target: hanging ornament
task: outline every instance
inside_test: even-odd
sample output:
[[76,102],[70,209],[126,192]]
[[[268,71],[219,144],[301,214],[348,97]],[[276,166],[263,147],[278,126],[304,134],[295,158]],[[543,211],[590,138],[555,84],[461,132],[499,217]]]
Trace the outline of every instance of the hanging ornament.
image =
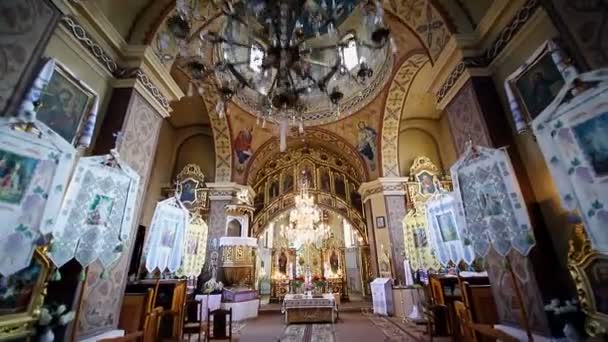
[[301,134],[305,133],[304,132],[303,122],[301,121],[300,120],[298,127],[300,135]]

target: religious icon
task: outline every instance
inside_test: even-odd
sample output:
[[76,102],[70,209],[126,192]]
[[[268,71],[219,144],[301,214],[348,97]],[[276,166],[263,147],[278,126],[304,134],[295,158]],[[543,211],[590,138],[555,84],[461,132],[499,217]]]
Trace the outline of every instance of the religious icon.
[[413,229],[414,239],[414,244],[416,248],[426,247],[428,244],[426,233],[424,228],[422,227],[417,227]]
[[283,180],[283,191],[284,193],[288,193],[292,191],[293,190],[294,180],[292,172],[290,168],[285,174]]
[[39,160],[5,151],[0,150],[0,202],[5,202],[11,204],[20,204],[27,190],[37,166]]
[[279,273],[283,274],[287,274],[287,258],[284,251],[281,251],[281,252],[278,259]]
[[269,196],[270,200],[271,200],[275,198],[279,195],[279,184],[277,179],[273,179],[270,184],[269,191]]
[[330,180],[329,170],[326,168],[321,168],[320,171],[320,186],[321,190],[328,192],[330,192],[331,191]]
[[187,179],[186,181],[182,182],[181,187],[180,201],[183,203],[191,203],[196,202],[197,198],[196,190],[198,186],[198,182],[192,179]]
[[237,237],[241,236],[241,232],[242,226],[240,222],[236,219],[232,219],[228,224],[227,232],[227,236],[233,237]]
[[478,198],[482,211],[485,216],[492,216],[501,215],[502,211],[500,199],[500,195],[497,190],[495,186],[491,184],[488,184],[479,190],[478,194]]
[[529,118],[533,119],[545,109],[553,100],[557,95],[565,83],[563,75],[561,74],[553,60],[551,53],[547,52],[532,65],[514,82],[514,86],[524,107],[527,111]]
[[337,254],[335,250],[332,250],[332,252],[330,258],[330,266],[331,270],[334,274],[338,272],[339,270],[339,259]]
[[313,178],[312,173],[311,167],[307,165],[305,165],[302,169],[301,175],[302,181],[306,184],[308,188],[314,188]]
[[87,214],[86,219],[86,224],[91,225],[104,225],[107,223],[113,208],[114,200],[108,196],[96,194],[93,199],[89,205]]
[[39,262],[34,258],[31,262],[30,266],[8,277],[0,275],[0,317],[7,315],[27,312],[40,276],[43,270]]
[[193,255],[197,254],[198,246],[198,239],[190,239],[187,241],[186,248],[187,254]]
[[428,195],[436,193],[438,191],[437,182],[435,182],[436,177],[425,171],[417,175],[417,179],[419,183],[419,190],[420,194],[424,195]]
[[172,224],[174,225],[168,224],[166,224],[163,230],[161,237],[161,246],[168,248],[173,248],[174,240],[175,236],[175,232],[177,229],[177,223]]
[[606,133],[608,130],[608,112],[605,112],[591,119],[572,127],[583,154],[599,178],[608,174],[608,140]]
[[334,174],[334,182],[336,196],[337,195],[341,197],[344,198],[346,197],[346,194],[344,176],[343,176],[339,174]]
[[377,133],[374,129],[370,127],[363,121],[358,123],[358,151],[368,162],[372,171],[376,168],[375,161],[377,146]]
[[458,236],[456,224],[454,216],[452,212],[441,214],[435,216],[437,221],[437,222],[443,242],[447,242],[451,241],[458,240]]
[[234,149],[239,168],[240,170],[244,169],[244,166],[253,154],[252,149],[252,142],[253,136],[252,134],[253,128],[251,127],[245,130],[240,130],[234,142]]

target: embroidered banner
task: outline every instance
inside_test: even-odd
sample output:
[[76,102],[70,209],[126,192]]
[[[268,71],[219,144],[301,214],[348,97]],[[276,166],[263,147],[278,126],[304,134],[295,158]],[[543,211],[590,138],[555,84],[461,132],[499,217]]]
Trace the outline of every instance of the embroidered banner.
[[34,120],[34,125],[39,132],[28,133],[21,130],[19,124],[4,119],[0,120],[0,217],[3,221],[0,225],[0,274],[8,276],[28,266],[37,244],[44,244],[40,234],[48,234],[54,225],[67,184],[76,153],[75,148],[41,123]]
[[181,266],[184,248],[184,242],[186,230],[189,219],[189,213],[181,203],[176,198],[172,197],[158,203],[153,216],[147,240],[147,250],[145,254],[147,271],[151,272],[158,268],[161,272],[167,269],[171,272],[175,272]]
[[465,238],[471,241],[476,253],[481,256],[486,256],[492,245],[498,253],[505,257],[512,248],[526,256],[535,244],[535,240],[525,204],[514,172],[507,153],[503,150],[487,148],[479,146],[469,146],[457,162],[452,166],[451,171],[454,188],[454,195],[458,205],[457,218],[462,226]]
[[202,271],[204,265],[207,248],[208,225],[197,214],[190,222],[187,228],[184,249],[184,254],[181,266],[176,273],[177,276],[182,277],[197,277]]
[[443,266],[447,266],[451,262],[457,265],[462,261],[470,265],[475,260],[475,255],[471,241],[463,235],[463,231],[457,218],[457,203],[454,198],[453,193],[443,193],[435,196],[426,203],[426,212],[431,242],[437,259]]
[[129,231],[133,223],[136,204],[136,198],[139,186],[139,175],[133,170],[120,160],[118,156],[107,155],[81,158],[78,162],[55,226],[53,230],[53,239],[48,255],[57,267],[61,267],[74,257],[84,268],[98,259],[104,268],[108,268],[119,258],[126,241],[130,238]]
[[608,253],[608,175],[608,101],[608,68],[579,75],[578,80],[589,84],[590,88],[580,93],[572,99],[562,104],[563,100],[574,87],[574,80],[566,84],[553,103],[534,120],[533,126],[538,142],[559,192],[564,207],[569,210],[579,210],[593,248],[602,253]]

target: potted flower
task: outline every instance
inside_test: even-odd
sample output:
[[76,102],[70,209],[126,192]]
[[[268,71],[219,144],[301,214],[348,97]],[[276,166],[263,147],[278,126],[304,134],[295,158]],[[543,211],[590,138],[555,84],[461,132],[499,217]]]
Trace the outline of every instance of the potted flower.
[[294,278],[292,281],[292,291],[295,293],[302,293],[302,290],[301,292],[304,282],[304,277],[302,276],[301,276]]
[[312,277],[312,282],[314,286],[313,290],[314,294],[318,295],[322,294],[326,285],[326,280],[325,278],[321,276],[316,275]]
[[65,305],[50,304],[52,305],[46,305],[41,308],[38,324],[38,341],[43,342],[51,342],[55,340],[54,329],[65,326],[75,318],[75,311],[68,311]]

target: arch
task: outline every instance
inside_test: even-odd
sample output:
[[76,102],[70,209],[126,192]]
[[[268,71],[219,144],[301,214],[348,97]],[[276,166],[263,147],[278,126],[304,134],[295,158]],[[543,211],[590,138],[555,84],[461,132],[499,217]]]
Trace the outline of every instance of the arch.
[[[305,145],[313,149],[317,146],[344,157],[357,171],[361,176],[361,183],[369,179],[369,175],[366,163],[358,152],[347,142],[336,134],[319,128],[310,128],[306,130],[305,140],[296,137],[288,139],[288,145],[290,149]],[[256,150],[249,163],[245,172],[246,184],[253,185],[257,172],[264,167],[264,164],[272,157],[279,154],[279,142],[277,138],[271,138]]]
[[[175,154],[173,164],[173,173],[172,171],[173,178],[179,171],[180,173],[182,167],[189,163],[184,163],[181,167],[178,165],[180,161],[180,157],[183,147],[187,145],[190,141],[196,138],[203,137],[211,139],[213,142],[213,137],[212,135],[200,132],[196,132],[188,135],[182,138],[177,141],[177,147],[175,150]],[[206,181],[215,181],[215,174],[212,172],[215,172],[214,168],[208,168],[204,166],[207,166],[200,163],[200,161],[205,158],[201,158],[198,163],[193,160],[190,162],[197,164],[202,169],[206,179]]]
[[[435,165],[437,165],[443,171],[443,162],[441,156],[441,152],[437,141],[435,137],[428,131],[422,128],[416,127],[409,127],[399,132],[399,145],[401,145],[401,140],[403,136],[406,132],[417,132],[423,134],[428,140],[432,142],[432,149],[437,159],[435,160],[431,159]],[[421,156],[419,155],[424,155],[430,158],[433,156],[419,150],[413,155],[412,162],[416,159],[415,158]],[[411,165],[405,165],[405,169],[400,167],[400,176],[406,176],[405,172],[406,173]],[[399,162],[401,167],[403,161],[400,154]]]
[[398,143],[399,127],[403,109],[411,84],[424,64],[430,61],[426,54],[419,53],[415,53],[410,56],[402,63],[391,82],[385,104],[381,138],[381,152],[380,156],[382,168],[382,176],[387,177],[399,177]]

